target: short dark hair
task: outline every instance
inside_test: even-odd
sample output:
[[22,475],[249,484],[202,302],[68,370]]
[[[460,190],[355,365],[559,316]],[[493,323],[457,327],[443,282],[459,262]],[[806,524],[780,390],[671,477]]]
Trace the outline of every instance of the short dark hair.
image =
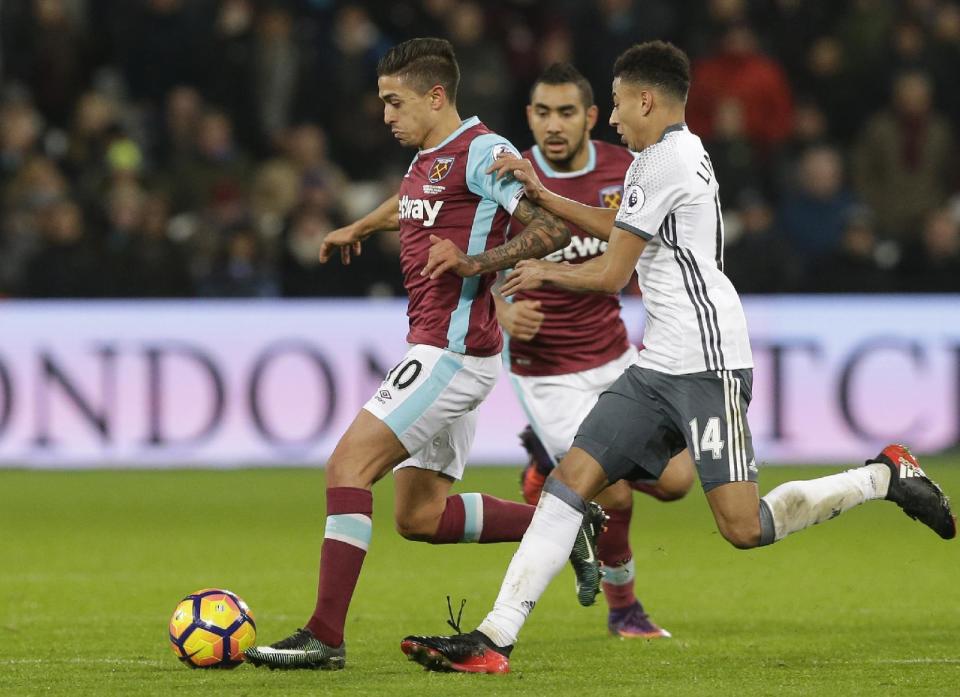
[[556,62],[547,67],[532,85],[530,94],[532,99],[533,93],[537,86],[541,84],[552,85],[575,84],[579,91],[584,107],[588,108],[594,104],[594,96],[592,87],[587,79],[571,64],[567,62]]
[[682,101],[686,100],[690,83],[690,64],[687,55],[672,43],[657,40],[634,45],[619,56],[614,65],[614,77],[631,82],[647,84],[659,88]]
[[437,38],[415,38],[403,42],[390,49],[380,60],[377,67],[377,76],[399,76],[407,79],[412,88],[423,94],[437,83],[443,86],[451,103],[455,103],[460,74],[453,47],[448,40]]

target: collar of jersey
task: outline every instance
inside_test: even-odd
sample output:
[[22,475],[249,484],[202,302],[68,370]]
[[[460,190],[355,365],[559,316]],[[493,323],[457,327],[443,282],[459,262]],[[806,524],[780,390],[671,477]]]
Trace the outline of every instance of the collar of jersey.
[[588,160],[585,166],[579,170],[568,172],[560,172],[556,171],[550,166],[549,162],[543,155],[538,145],[534,145],[532,149],[533,156],[541,170],[549,177],[554,178],[572,178],[581,176],[590,173],[595,169],[596,163],[596,152],[592,140],[588,140]]
[[657,141],[658,143],[663,141],[669,133],[677,131],[682,131],[686,129],[686,122],[679,122],[666,127],[663,132],[659,140]]
[[439,144],[431,148],[419,151],[419,154],[424,154],[433,152],[445,146],[451,142],[466,130],[479,124],[481,120],[476,116],[472,116],[462,121],[460,126],[458,128]]

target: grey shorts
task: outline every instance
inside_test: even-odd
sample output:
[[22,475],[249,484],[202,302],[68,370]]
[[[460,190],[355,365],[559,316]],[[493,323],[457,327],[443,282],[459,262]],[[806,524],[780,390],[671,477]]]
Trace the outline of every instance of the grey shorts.
[[600,396],[599,401],[581,425],[573,445],[584,450],[601,464],[609,481],[659,478],[668,460],[686,447],[693,456],[703,488],[706,492],[721,484],[737,481],[757,481],[757,471],[749,428],[746,418],[752,390],[752,369],[713,371],[682,375],[671,375],[632,365]]

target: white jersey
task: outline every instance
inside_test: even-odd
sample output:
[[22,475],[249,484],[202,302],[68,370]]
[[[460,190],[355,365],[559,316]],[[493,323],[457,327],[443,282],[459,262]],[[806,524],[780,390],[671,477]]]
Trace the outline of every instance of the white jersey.
[[637,365],[672,375],[753,367],[744,312],[734,286],[723,272],[723,226],[716,179],[708,156],[699,137],[691,133],[683,123],[667,128],[661,140],[638,153],[625,178],[623,199],[616,218],[615,226],[649,240],[636,267],[646,313],[643,345]]

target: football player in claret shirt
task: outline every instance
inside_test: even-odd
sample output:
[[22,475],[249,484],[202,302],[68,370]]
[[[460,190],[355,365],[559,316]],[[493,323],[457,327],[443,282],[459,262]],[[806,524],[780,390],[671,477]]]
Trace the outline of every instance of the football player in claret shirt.
[[[609,231],[609,247],[600,257],[580,265],[565,265],[536,260],[520,262],[501,287],[504,297],[548,284],[572,291],[610,293],[622,288],[636,271],[647,313],[643,351],[600,399],[579,428],[574,444],[548,478],[531,524],[509,566],[494,607],[475,631],[454,636],[408,636],[400,642],[402,651],[431,670],[500,673],[509,671],[509,655],[526,619],[580,535],[588,501],[614,481],[659,475],[673,441],[682,438],[691,454],[720,534],[736,548],[747,549],[772,544],[795,532],[828,521],[867,501],[887,499],[946,539],[956,537],[956,522],[946,495],[924,473],[915,457],[902,445],[889,445],[862,466],[824,477],[781,484],[760,498],[751,437],[746,417],[752,389],[752,359],[745,317],[737,292],[723,272],[723,230],[718,184],[701,140],[686,127],[684,116],[690,77],[688,57],[673,44],[657,41],[632,46],[618,58],[614,67],[612,124],[638,157],[625,175],[623,203],[615,213],[548,193],[539,197],[535,184],[526,191],[546,207],[589,233],[604,227]],[[530,179],[513,161],[500,164],[523,181]]]
[[[448,497],[452,483],[461,478],[474,433],[476,409],[493,387],[501,367],[502,336],[491,291],[497,272],[529,257],[541,257],[565,246],[571,237],[565,224],[524,197],[522,184],[486,173],[499,154],[519,154],[508,141],[486,128],[475,116],[462,121],[454,104],[459,72],[451,44],[441,39],[412,39],[391,49],[378,64],[378,90],[384,105],[384,120],[400,143],[418,149],[397,194],[359,222],[328,234],[319,253],[323,262],[337,249],[344,264],[361,251],[361,241],[375,230],[399,230],[404,283],[409,295],[409,351],[387,376],[341,438],[327,464],[326,519],[315,610],[304,627],[278,643],[247,649],[245,658],[253,664],[281,668],[343,668],[345,661],[344,629],[346,614],[372,534],[372,485],[394,468],[396,492],[395,515],[397,528],[406,538],[437,543],[520,541],[535,507],[473,492]],[[590,546],[570,556],[576,572],[596,583],[600,572]],[[585,534],[594,545],[602,512],[597,506],[585,522]],[[511,215],[525,227],[507,243],[505,233]]]
[[[600,396],[637,358],[637,349],[629,342],[617,294],[584,294],[546,287],[517,293],[510,302],[496,295],[498,317],[508,336],[505,351],[511,382],[530,423],[520,437],[531,459],[523,475],[523,496],[528,503],[537,503],[546,476],[571,447],[578,428]],[[533,84],[526,116],[536,144],[522,154],[535,174],[551,191],[590,206],[618,209],[622,195],[623,177],[634,159],[628,149],[589,138],[598,114],[589,82],[570,63],[551,65]],[[628,539],[632,510],[632,488],[626,480],[613,484],[596,498],[609,518],[597,547],[603,575],[602,589],[609,608],[607,626],[611,634],[626,638],[654,638],[671,636],[650,619],[634,592],[635,564]],[[693,465],[680,439],[673,450],[680,452],[657,481],[646,485],[660,500],[675,500],[685,495],[694,480]],[[606,248],[606,242],[571,225],[571,244],[545,257],[550,262],[580,264],[599,256]],[[581,588],[580,603],[587,605],[594,603],[595,588]],[[522,226],[513,224],[507,236],[521,232]]]

